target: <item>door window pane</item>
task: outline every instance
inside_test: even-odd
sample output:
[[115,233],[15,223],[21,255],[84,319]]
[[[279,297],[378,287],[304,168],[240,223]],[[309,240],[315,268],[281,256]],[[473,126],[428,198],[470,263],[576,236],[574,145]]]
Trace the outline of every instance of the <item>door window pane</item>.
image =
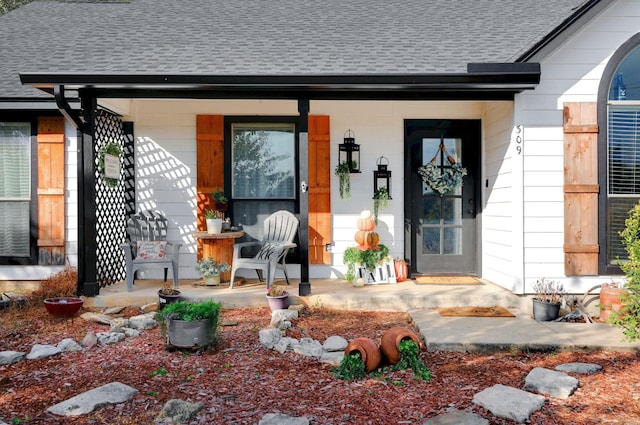
[[423,228],[423,254],[431,254],[440,255],[440,228]]
[[232,198],[237,199],[295,199],[295,129],[293,124],[243,123],[232,125]]
[[461,228],[444,228],[444,233],[443,254],[458,255],[462,254],[461,244],[461,240],[462,236],[461,232]]
[[31,141],[30,137],[31,129],[30,123],[0,122],[0,217],[4,218],[0,222],[0,257],[26,257],[30,255],[29,249],[30,219],[29,211],[31,178]]

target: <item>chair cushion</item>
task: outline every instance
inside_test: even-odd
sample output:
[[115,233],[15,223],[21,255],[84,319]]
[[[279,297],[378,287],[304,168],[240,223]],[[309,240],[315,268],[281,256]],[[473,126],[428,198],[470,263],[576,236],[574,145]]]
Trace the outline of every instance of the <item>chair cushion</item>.
[[283,247],[281,244],[273,243],[265,243],[255,257],[257,259],[266,259],[264,260],[273,259],[277,259],[283,251]]
[[157,259],[164,258],[166,254],[166,249],[167,241],[137,241],[137,254],[136,258],[143,259]]

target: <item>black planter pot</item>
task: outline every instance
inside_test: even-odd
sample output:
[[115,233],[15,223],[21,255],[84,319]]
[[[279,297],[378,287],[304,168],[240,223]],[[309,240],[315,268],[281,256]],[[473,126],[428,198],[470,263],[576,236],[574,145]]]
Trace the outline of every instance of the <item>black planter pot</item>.
[[550,321],[554,320],[558,317],[561,304],[559,303],[554,303],[544,302],[534,298],[533,301],[533,316],[536,321]]
[[181,300],[181,295],[180,291],[176,290],[174,290],[174,294],[171,295],[163,294],[160,292],[158,292],[159,299],[158,310],[161,311],[164,307],[165,305],[174,303],[180,300]]

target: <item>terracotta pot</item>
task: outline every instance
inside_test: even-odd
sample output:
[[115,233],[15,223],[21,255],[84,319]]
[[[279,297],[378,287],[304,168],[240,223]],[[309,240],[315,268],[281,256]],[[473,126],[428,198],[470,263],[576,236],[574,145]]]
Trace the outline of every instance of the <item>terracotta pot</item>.
[[397,364],[400,360],[400,343],[405,340],[411,340],[419,346],[420,342],[419,338],[415,333],[408,329],[403,327],[395,327],[386,331],[383,335],[381,339],[380,349],[386,360],[390,364]]
[[408,277],[408,267],[406,261],[402,260],[396,260],[398,261],[394,261],[394,268],[396,276],[396,280],[397,282],[401,282],[405,281]]
[[368,338],[361,337],[353,340],[348,344],[345,350],[345,355],[355,354],[355,352],[359,353],[362,360],[365,365],[366,372],[369,372],[377,368],[381,361],[382,357],[380,349],[374,341]]
[[624,289],[615,287],[611,287],[607,284],[603,284],[600,293],[600,320],[604,322],[608,322],[612,311],[620,311],[624,306],[620,299],[622,295],[628,293],[628,291]]

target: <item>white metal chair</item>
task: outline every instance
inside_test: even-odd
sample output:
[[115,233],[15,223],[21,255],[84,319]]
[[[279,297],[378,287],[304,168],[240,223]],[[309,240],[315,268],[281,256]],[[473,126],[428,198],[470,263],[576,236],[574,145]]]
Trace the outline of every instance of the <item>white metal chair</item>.
[[[263,282],[263,273],[266,273],[266,280],[267,288],[271,287],[275,278],[276,269],[283,270],[288,285],[289,283],[285,260],[286,256],[290,249],[297,246],[293,241],[297,232],[299,221],[293,214],[284,210],[273,213],[265,219],[263,237],[261,241],[238,243],[234,245],[234,251],[233,255],[230,288],[233,288],[235,274],[238,269],[255,269],[259,279]],[[261,247],[254,257],[242,257],[242,250],[249,247]]]
[[120,244],[125,256],[126,275],[128,291],[132,290],[137,271],[146,268],[164,268],[164,281],[167,282],[167,271],[171,267],[174,288],[178,288],[179,251],[182,243],[174,241],[167,241],[167,219],[157,211],[145,210],[134,215],[127,222],[127,233],[130,241]]

